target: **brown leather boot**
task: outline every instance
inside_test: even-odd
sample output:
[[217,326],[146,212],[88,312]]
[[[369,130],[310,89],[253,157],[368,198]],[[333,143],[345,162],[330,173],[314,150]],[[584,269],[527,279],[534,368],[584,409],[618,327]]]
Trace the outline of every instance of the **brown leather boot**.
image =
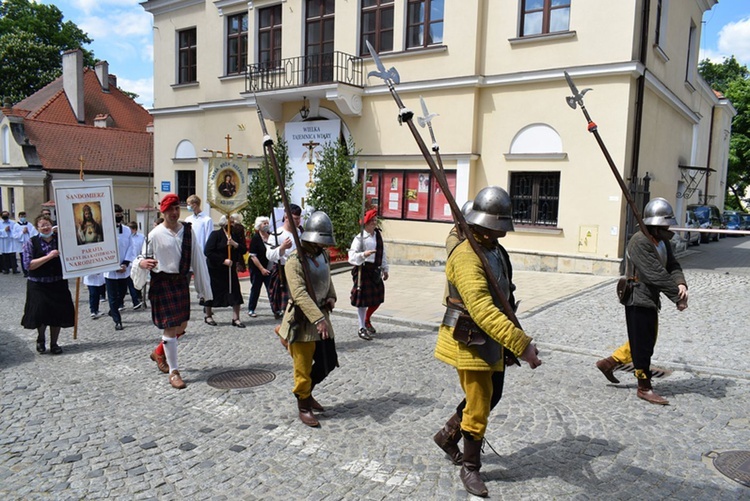
[[597,367],[609,381],[616,384],[621,382],[614,376],[613,372],[616,367],[621,365],[616,361],[611,356],[600,360],[595,363]]
[[488,491],[480,476],[481,460],[481,451],[482,439],[476,440],[468,433],[462,430],[464,447],[463,458],[463,465],[460,471],[460,477],[466,490],[471,494],[481,497],[488,497]]
[[665,398],[659,395],[653,391],[650,379],[638,379],[638,385],[637,396],[642,399],[654,404],[661,405],[668,405],[669,401]]
[[309,398],[310,402],[310,406],[312,410],[320,412],[324,412],[326,410],[325,409],[321,404],[317,402],[315,398],[311,395]]
[[433,437],[435,442],[450,458],[455,465],[461,465],[463,461],[463,456],[457,444],[461,437],[460,423],[461,421],[456,412]]
[[298,403],[299,417],[302,422],[306,425],[312,427],[319,427],[320,425],[319,421],[317,420],[312,411],[310,397],[304,399],[297,398]]
[[156,352],[158,351],[155,349],[150,356],[151,360],[156,362],[158,369],[163,373],[169,373],[169,367],[164,353],[160,354]]

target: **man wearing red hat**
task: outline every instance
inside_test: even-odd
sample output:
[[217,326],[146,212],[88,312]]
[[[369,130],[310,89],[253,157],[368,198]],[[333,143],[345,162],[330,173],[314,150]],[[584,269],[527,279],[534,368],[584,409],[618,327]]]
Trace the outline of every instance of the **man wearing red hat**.
[[353,282],[353,287],[351,291],[351,305],[358,308],[359,327],[358,336],[364,340],[371,340],[376,331],[371,322],[371,316],[384,301],[385,290],[384,281],[388,279],[388,264],[380,230],[377,226],[377,209],[371,209],[364,214],[364,230],[354,238],[348,253],[348,262],[355,266],[352,270]]
[[[164,217],[164,222],[154,228],[149,234],[141,253],[135,261],[135,267],[141,274],[144,270],[151,273],[151,284],[148,295],[152,305],[152,318],[155,325],[163,331],[162,341],[151,356],[161,371],[169,373],[169,382],[175,389],[182,389],[186,386],[180,375],[177,356],[178,338],[184,334],[190,317],[189,270],[193,270],[196,290],[207,300],[213,299],[207,267],[203,253],[199,247],[193,251],[193,242],[198,242],[190,223],[179,222],[180,212],[179,198],[173,194],[168,194],[161,200],[160,209]],[[135,283],[140,281],[134,277]]]

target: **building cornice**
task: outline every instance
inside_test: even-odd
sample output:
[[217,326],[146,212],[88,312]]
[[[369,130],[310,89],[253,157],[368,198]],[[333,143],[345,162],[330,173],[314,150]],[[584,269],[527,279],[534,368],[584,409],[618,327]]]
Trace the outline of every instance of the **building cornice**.
[[148,0],[139,4],[144,8],[144,10],[155,16],[197,5],[205,4],[205,0]]
[[677,111],[685,118],[694,124],[698,124],[700,121],[700,116],[695,112],[651,72],[647,71],[645,74],[645,79],[646,85],[649,89],[657,94]]
[[252,9],[253,2],[248,0],[217,0],[213,2],[218,11],[220,17],[224,15],[224,10],[227,9],[232,10],[239,6],[244,4],[246,7],[245,11]]

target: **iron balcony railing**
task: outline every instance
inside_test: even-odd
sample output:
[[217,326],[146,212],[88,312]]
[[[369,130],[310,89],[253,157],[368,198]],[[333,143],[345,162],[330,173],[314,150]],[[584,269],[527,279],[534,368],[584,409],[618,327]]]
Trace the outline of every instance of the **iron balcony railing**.
[[362,88],[364,87],[364,64],[362,58],[341,52],[335,52],[311,55],[253,64],[246,67],[246,92],[257,92],[324,84],[331,83],[342,83]]

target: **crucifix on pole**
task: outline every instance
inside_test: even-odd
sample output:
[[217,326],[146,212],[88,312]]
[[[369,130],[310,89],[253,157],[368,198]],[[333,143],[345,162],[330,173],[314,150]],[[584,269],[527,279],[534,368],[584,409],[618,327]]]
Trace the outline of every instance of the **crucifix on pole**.
[[305,184],[308,189],[312,188],[314,184],[313,179],[313,172],[315,167],[314,158],[314,149],[321,144],[316,142],[310,141],[301,145],[304,146],[308,149],[307,156],[307,168],[309,172],[309,181]]

